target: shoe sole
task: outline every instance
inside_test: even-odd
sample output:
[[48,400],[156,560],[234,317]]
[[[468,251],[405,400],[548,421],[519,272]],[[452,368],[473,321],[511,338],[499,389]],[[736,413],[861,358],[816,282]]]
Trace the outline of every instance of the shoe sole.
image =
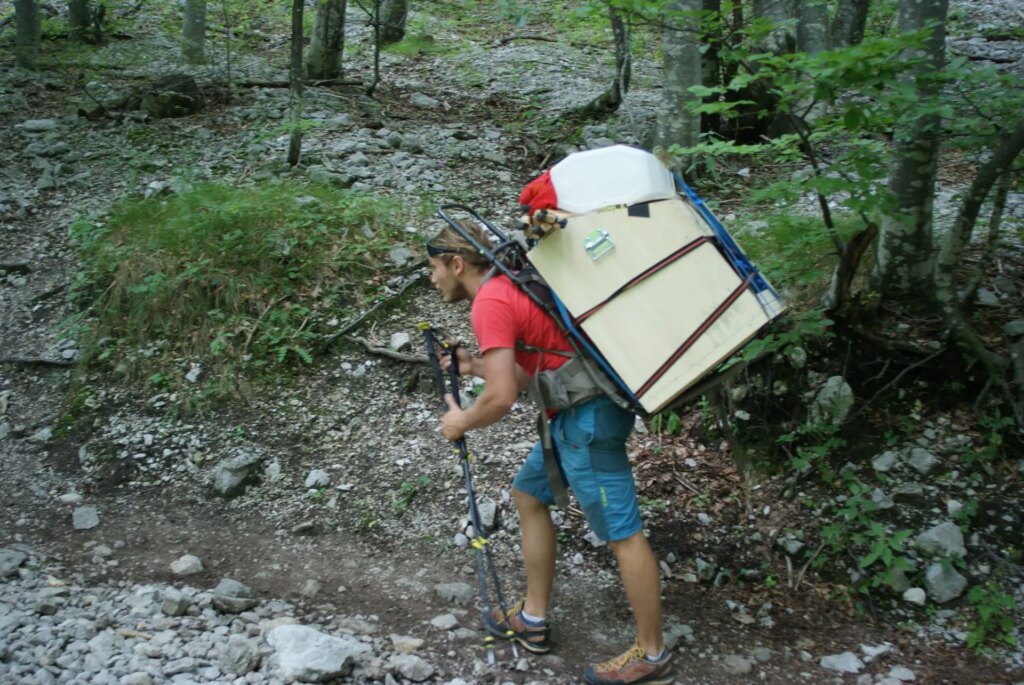
[[[631,682],[629,685],[670,685],[676,681],[674,670],[667,673],[659,675],[651,679],[643,679]],[[589,677],[585,675],[585,682],[589,685],[602,685],[601,681],[593,680]]]
[[548,644],[536,644],[516,635],[509,635],[503,632],[496,630],[488,630],[489,634],[497,638],[518,644],[528,651],[535,654],[545,654],[551,651],[552,647]]

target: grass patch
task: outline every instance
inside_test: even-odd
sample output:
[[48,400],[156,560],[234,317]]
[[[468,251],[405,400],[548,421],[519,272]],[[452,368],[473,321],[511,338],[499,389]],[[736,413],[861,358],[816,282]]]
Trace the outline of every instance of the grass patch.
[[[88,332],[84,355],[87,361],[115,363],[120,370],[142,371],[163,388],[181,376],[180,359],[198,361],[224,379],[242,370],[311,361],[318,342],[330,331],[329,320],[343,318],[377,296],[389,276],[387,251],[403,242],[408,211],[384,199],[353,191],[269,182],[248,189],[208,183],[171,198],[121,201],[103,222],[79,219],[71,230],[83,267],[73,287],[73,295],[84,306]],[[179,364],[170,369],[165,362],[177,358]]]
[[436,41],[433,36],[424,34],[418,35],[406,36],[402,41],[383,47],[384,51],[395,54],[405,56],[430,55],[440,55],[450,53],[455,49],[452,46]]

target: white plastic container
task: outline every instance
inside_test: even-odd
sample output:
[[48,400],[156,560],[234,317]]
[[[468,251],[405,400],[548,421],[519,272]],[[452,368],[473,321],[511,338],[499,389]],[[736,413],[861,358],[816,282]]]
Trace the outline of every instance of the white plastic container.
[[640,149],[622,145],[605,147],[571,154],[550,169],[550,174],[557,196],[558,208],[572,213],[581,214],[605,207],[631,204],[669,198],[675,196],[675,187],[670,171],[652,154]]

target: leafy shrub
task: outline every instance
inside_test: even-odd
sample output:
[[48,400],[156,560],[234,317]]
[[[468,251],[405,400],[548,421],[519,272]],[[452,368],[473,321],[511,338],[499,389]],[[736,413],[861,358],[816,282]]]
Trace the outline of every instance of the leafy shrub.
[[384,200],[355,192],[322,187],[300,187],[268,182],[249,189],[208,183],[167,199],[126,200],[117,204],[104,221],[78,220],[70,231],[83,265],[72,292],[87,309],[86,316],[93,340],[115,340],[116,346],[86,348],[86,359],[105,360],[126,347],[143,348],[154,361],[173,355],[206,360],[224,370],[240,366],[258,368],[298,360],[310,363],[315,343],[323,337],[327,322],[361,305],[381,288],[388,249],[401,239],[398,227],[405,224],[402,210]]

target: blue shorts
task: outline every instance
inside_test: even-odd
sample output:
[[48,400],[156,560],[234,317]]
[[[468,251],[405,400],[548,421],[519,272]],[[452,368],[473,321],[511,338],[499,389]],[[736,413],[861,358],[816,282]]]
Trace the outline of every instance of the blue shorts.
[[[560,411],[551,423],[552,437],[564,478],[584,512],[589,525],[596,535],[606,541],[625,540],[643,529],[632,471],[625,451],[625,442],[634,425],[634,414],[620,408],[609,398],[602,396],[572,408]],[[515,488],[538,499],[549,506],[554,502],[543,463],[543,453],[539,441],[533,448],[513,482]]]

